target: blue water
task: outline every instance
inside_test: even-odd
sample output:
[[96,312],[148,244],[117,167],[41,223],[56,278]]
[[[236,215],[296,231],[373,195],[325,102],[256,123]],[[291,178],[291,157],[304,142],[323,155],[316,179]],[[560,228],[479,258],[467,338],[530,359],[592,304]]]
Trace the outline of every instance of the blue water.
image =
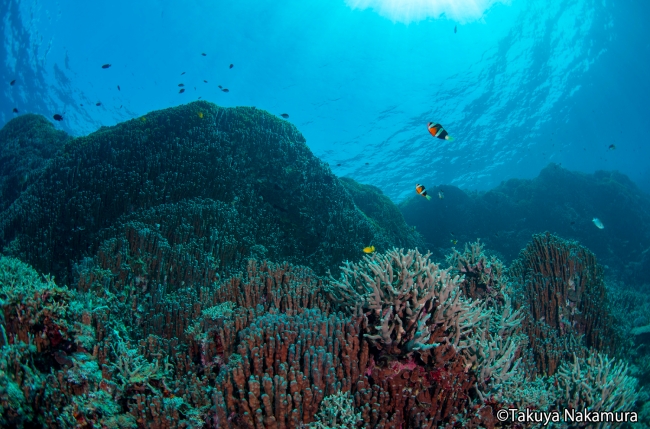
[[[48,117],[60,112],[66,118],[55,125],[74,135],[82,135],[155,110],[202,99],[224,106],[255,106],[277,114],[288,113],[314,153],[330,164],[336,174],[376,185],[396,202],[412,195],[416,181],[430,186],[447,183],[468,189],[488,189],[508,178],[532,178],[551,161],[580,172],[617,169],[650,191],[648,128],[650,91],[650,30],[647,26],[650,4],[639,0],[429,1],[403,1],[397,10],[390,1],[311,0],[211,2],[129,1],[96,2],[1,0],[3,42],[0,48],[0,127],[13,117],[12,108]],[[426,131],[427,121],[441,121],[455,141],[434,140]],[[180,95],[178,83],[184,83],[186,91]],[[226,94],[217,85],[230,89]]]

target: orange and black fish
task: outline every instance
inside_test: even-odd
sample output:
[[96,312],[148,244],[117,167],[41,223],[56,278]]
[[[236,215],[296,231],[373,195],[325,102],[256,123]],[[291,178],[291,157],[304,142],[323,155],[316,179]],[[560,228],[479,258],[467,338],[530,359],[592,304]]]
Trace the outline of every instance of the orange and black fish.
[[447,132],[441,124],[429,122],[427,125],[429,133],[434,137],[441,139],[446,140],[452,141],[454,139],[450,136],[449,136]]
[[284,113],[280,115],[282,117],[286,119],[290,117],[289,116],[287,113]]
[[103,69],[107,69],[111,67],[111,64],[106,64],[102,65],[102,67]]
[[222,91],[226,93],[230,92],[229,91],[227,88],[223,88]]
[[63,116],[59,114],[54,114],[53,117],[56,121],[61,121],[63,120]]
[[179,90],[179,93],[183,93],[185,90],[186,89],[182,88]]
[[230,64],[229,68],[232,69],[234,66],[234,64]]
[[419,184],[416,184],[416,192],[420,195],[424,197],[428,200],[431,200],[431,196],[427,195],[427,192],[424,186]]
[[15,79],[11,81],[10,84],[12,86],[15,84],[16,80]]
[[19,112],[17,108],[13,108],[13,113],[18,113]]

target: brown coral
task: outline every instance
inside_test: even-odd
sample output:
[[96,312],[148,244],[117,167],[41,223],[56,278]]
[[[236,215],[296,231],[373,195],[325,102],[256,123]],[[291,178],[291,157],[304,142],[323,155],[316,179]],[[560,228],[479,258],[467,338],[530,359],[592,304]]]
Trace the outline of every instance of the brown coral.
[[522,251],[518,260],[514,262],[510,269],[509,274],[519,293],[518,303],[526,309],[525,328],[532,351],[535,367],[540,374],[553,375],[561,361],[570,359],[573,353],[581,356],[585,356],[585,347],[604,351],[614,349],[616,342],[611,319],[606,307],[606,290],[601,266],[597,264],[594,254],[576,242],[564,240],[556,236],[547,233],[534,236],[532,242]]

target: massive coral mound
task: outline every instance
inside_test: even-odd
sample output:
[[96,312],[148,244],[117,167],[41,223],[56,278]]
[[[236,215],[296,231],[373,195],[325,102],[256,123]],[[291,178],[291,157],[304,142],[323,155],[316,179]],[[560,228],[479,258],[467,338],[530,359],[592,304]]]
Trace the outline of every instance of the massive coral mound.
[[[625,277],[625,281],[646,282],[641,273],[648,263],[641,255],[650,250],[650,198],[623,174],[603,171],[587,174],[569,171],[555,164],[551,164],[540,172],[539,177],[531,180],[512,179],[487,192],[482,193],[462,191],[456,187],[447,185],[441,187],[446,198],[427,201],[417,195],[399,205],[407,222],[418,227],[435,258],[441,258],[454,243],[450,241],[468,242],[480,238],[490,249],[503,255],[506,261],[514,260],[533,234],[549,231],[566,238],[578,241],[593,251],[602,263],[608,266],[608,274]],[[604,223],[605,228],[600,230],[591,222],[595,216]]]
[[339,179],[348,191],[357,206],[382,233],[373,244],[378,248],[387,249],[391,247],[388,243],[392,243],[392,246],[402,247],[424,247],[424,242],[420,234],[413,228],[405,223],[404,218],[398,207],[392,203],[390,199],[378,188],[374,186],[365,184],[361,184],[350,178],[344,177]]
[[5,210],[26,188],[35,175],[42,169],[45,163],[55,155],[71,137],[62,131],[56,130],[52,124],[42,116],[33,114],[25,114],[17,117],[8,122],[0,131],[0,211]]
[[[54,158],[35,182],[0,217],[1,244],[6,251],[63,280],[71,280],[73,262],[93,255],[103,240],[110,239],[105,230],[118,227],[119,220],[126,216],[135,222],[139,211],[145,215],[158,206],[165,206],[166,215],[158,222],[163,230],[174,227],[165,225],[166,221],[177,222],[181,207],[172,215],[174,204],[193,199],[210,199],[229,205],[252,220],[252,225],[263,230],[275,230],[272,241],[283,244],[269,248],[272,257],[307,264],[319,272],[334,268],[344,259],[353,257],[361,248],[374,240],[391,246],[393,237],[362,213],[328,167],[310,153],[303,137],[293,125],[264,111],[253,108],[222,108],[207,102],[195,103],[159,111],[70,141],[59,155]],[[213,234],[234,234],[231,230],[215,223],[203,226]],[[402,243],[412,247],[419,243],[407,237]],[[220,261],[226,265],[235,261]]]
[[531,357],[538,373],[553,375],[561,361],[569,361],[572,355],[584,356],[588,349],[601,350],[620,354],[624,351],[618,349],[620,342],[615,333],[613,321],[608,308],[607,292],[603,278],[603,269],[596,261],[594,254],[577,242],[565,240],[548,233],[536,235],[508,270],[518,297],[518,305],[525,309],[525,330],[529,340]]

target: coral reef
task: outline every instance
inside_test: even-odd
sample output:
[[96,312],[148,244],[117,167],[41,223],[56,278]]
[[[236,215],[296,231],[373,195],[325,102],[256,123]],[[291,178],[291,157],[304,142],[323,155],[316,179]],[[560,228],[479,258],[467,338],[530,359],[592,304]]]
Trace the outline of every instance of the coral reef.
[[357,427],[357,422],[361,421],[361,413],[355,413],[352,398],[349,393],[342,393],[340,391],[333,395],[326,396],[320,404],[319,411],[315,416],[317,421],[307,426],[311,429],[351,429]]
[[394,247],[423,248],[424,242],[420,234],[412,227],[407,225],[402,214],[397,206],[377,187],[365,184],[361,184],[350,178],[339,178],[340,183],[345,187],[356,205],[376,228],[381,231],[381,234],[376,234],[373,243],[377,249],[384,250]]
[[602,267],[597,264],[594,254],[576,242],[565,240],[547,233],[533,236],[532,242],[522,251],[519,259],[513,263],[509,270],[509,275],[519,296],[519,303],[525,310],[526,319],[525,327],[536,368],[539,374],[553,375],[561,361],[567,361],[573,353],[584,358],[587,348],[606,351],[615,351],[618,344],[612,325],[612,320],[606,304],[606,292]]
[[[101,253],[79,267],[78,291],[71,291],[14,259],[0,258],[4,338],[0,355],[0,395],[2,425],[56,427],[176,428],[213,427],[232,428],[371,427],[375,428],[494,427],[496,410],[514,405],[551,409],[584,401],[589,407],[629,407],[636,396],[635,383],[624,364],[612,364],[603,354],[562,363],[555,376],[530,379],[522,369],[520,354],[526,339],[521,335],[521,315],[512,308],[507,288],[501,288],[500,299],[471,299],[462,292],[463,278],[454,274],[452,268],[442,269],[415,250],[404,252],[393,250],[368,256],[358,264],[346,263],[339,280],[324,281],[307,268],[248,260],[246,272],[226,279],[192,278],[192,283],[171,291],[164,283],[149,282],[161,260],[147,257],[161,252],[140,255],[140,264],[131,263],[122,253]],[[57,325],[60,338],[52,335],[44,320],[49,317]],[[600,396],[585,395],[584,381],[594,393],[600,385],[606,388]],[[20,324],[11,318],[18,308],[22,308]],[[125,263],[104,265],[111,257]]]
[[[435,259],[441,260],[452,245],[450,238],[462,244],[479,238],[507,264],[516,259],[520,250],[526,246],[533,234],[549,231],[559,236],[579,242],[590,249],[607,268],[607,275],[622,281],[639,285],[647,283],[646,273],[650,263],[650,196],[642,191],[626,176],[617,172],[600,171],[590,174],[569,171],[556,164],[550,164],[534,179],[511,179],[486,192],[465,191],[451,185],[435,186],[444,191],[445,198],[427,201],[416,194],[399,205],[407,223],[417,228]],[[594,216],[604,222],[605,228],[599,231],[592,223]]]
[[505,266],[495,255],[489,256],[485,254],[483,245],[478,239],[477,242],[465,245],[463,253],[458,252],[454,247],[452,253],[447,256],[447,264],[452,267],[457,274],[463,276],[461,287],[465,295],[473,299],[480,298],[486,300],[491,300],[502,301],[507,283],[504,278],[504,274]]
[[10,120],[0,131],[0,212],[8,208],[38,175],[48,161],[53,158],[57,151],[61,150],[66,142],[72,138],[64,132],[56,130],[50,121],[40,115],[30,114],[25,114]]
[[[183,220],[182,207],[175,207],[177,203],[202,200],[218,201],[231,206],[237,213],[228,216],[234,221],[252,220],[255,226],[278,233],[266,243],[282,243],[275,249],[261,242],[253,244],[275,250],[274,259],[307,265],[319,273],[336,268],[343,260],[355,257],[362,248],[375,240],[393,246],[400,231],[388,231],[395,226],[381,227],[358,209],[347,190],[332,173],[328,166],[312,155],[303,137],[294,126],[264,111],[253,108],[223,108],[201,101],[178,107],[150,113],[142,118],[125,122],[70,141],[8,209],[0,214],[0,242],[5,252],[21,259],[67,283],[73,280],[72,265],[96,250],[109,236],[109,229],[119,229],[121,220],[138,221],[137,212],[151,219],[176,210],[175,221]],[[213,214],[213,222],[203,224],[204,231],[193,231],[200,237],[208,231],[213,235],[236,237],[240,232],[230,225],[221,227],[217,222],[219,215]],[[418,244],[416,236],[400,238],[399,244],[412,247]],[[221,265],[236,265],[242,261],[220,260]],[[157,222],[168,232],[174,226]]]
[[[5,253],[25,259],[0,256],[0,426],[18,428],[227,428],[231,429],[352,428],[497,428],[496,411],[505,408],[556,410],[566,407],[588,407],[594,410],[624,410],[647,398],[637,391],[635,376],[647,381],[646,307],[638,302],[639,292],[618,295],[610,318],[601,269],[587,249],[550,235],[536,236],[510,270],[478,241],[450,254],[444,267],[414,248],[423,241],[377,188],[334,177],[325,165],[312,156],[295,127],[252,108],[225,109],[201,102],[157,112],[68,142],[59,154],[43,153],[47,166],[31,173],[30,185],[0,215],[1,242]],[[362,247],[372,244],[379,252],[360,258]],[[627,311],[636,321],[613,324]],[[629,369],[623,358],[628,353],[634,360]]]

